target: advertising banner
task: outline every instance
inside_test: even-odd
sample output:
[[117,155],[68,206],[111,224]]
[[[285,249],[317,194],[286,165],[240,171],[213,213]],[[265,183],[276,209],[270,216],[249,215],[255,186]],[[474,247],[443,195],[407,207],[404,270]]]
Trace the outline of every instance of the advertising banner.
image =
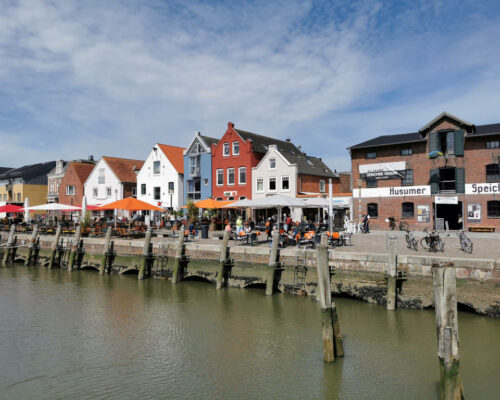
[[430,222],[430,206],[428,205],[418,205],[417,208],[417,221],[420,222]]
[[481,205],[479,204],[468,204],[467,209],[467,218],[469,222],[477,222],[481,220]]
[[406,169],[406,164],[403,160],[402,162],[379,163],[371,164],[359,165],[359,171],[361,179],[368,180],[379,180],[400,179],[405,177],[404,172]]

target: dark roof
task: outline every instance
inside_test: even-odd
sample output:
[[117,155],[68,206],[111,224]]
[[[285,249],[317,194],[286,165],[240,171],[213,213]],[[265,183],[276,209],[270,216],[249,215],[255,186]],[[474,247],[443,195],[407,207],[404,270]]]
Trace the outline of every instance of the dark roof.
[[294,153],[298,154],[302,152],[292,143],[287,141],[283,141],[275,139],[265,136],[237,129],[234,130],[245,140],[251,139],[253,151],[265,154],[267,151],[269,145],[276,145],[279,151],[283,153]]
[[14,168],[0,174],[0,180],[7,179],[23,178],[25,180],[42,175],[45,175],[51,171],[55,167],[56,163],[54,160],[49,162],[41,163],[23,166],[19,168]]
[[358,144],[353,146],[349,147],[349,149],[353,149],[373,147],[383,146],[390,145],[407,143],[418,142],[425,140],[420,134],[419,132],[414,132],[412,133],[399,134],[391,135],[383,135]]
[[288,153],[281,153],[289,162],[293,164],[297,164],[298,172],[300,174],[327,177],[338,177],[321,159],[316,157],[308,156],[302,153],[297,155]]
[[204,141],[207,145],[207,146],[211,147],[212,144],[216,144],[215,145],[219,142],[219,139],[217,139],[210,137],[202,135],[199,136],[204,140]]
[[5,167],[0,167],[0,174],[2,174],[12,169],[13,168]]
[[500,134],[500,123],[494,123],[496,124],[492,124],[482,125],[476,126],[476,131],[475,129],[474,135],[483,135],[496,134]]

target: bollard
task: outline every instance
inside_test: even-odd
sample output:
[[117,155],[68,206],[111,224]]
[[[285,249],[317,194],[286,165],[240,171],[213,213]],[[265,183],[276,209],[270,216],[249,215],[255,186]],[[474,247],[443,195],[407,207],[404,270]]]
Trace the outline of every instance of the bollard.
[[5,266],[9,260],[9,259],[11,255],[11,248],[13,244],[16,225],[12,224],[10,228],[10,229],[7,241],[7,245],[4,252],[3,257],[2,264]]
[[269,260],[268,267],[266,283],[266,290],[265,295],[272,295],[274,287],[274,281],[276,273],[276,267],[278,256],[279,233],[275,230],[272,234],[272,240]]
[[321,304],[322,326],[322,334],[324,362],[333,362],[336,357],[342,357],[344,354],[342,337],[335,303],[331,301],[331,283],[330,270],[328,264],[328,247],[320,244],[317,249],[317,268],[318,278],[317,297]]
[[223,237],[223,242],[221,246],[219,260],[219,267],[217,275],[216,288],[219,291],[222,287],[224,282],[224,278],[226,275],[227,268],[226,268],[228,252],[228,248],[229,232],[225,230]]
[[396,287],[397,265],[397,260],[395,252],[396,236],[392,235],[388,235],[387,238],[388,256],[387,281],[386,310],[395,310],[397,298],[396,295]]
[[73,268],[75,261],[76,254],[78,249],[78,245],[80,241],[81,231],[81,225],[77,225],[75,232],[75,235],[73,243],[71,248],[71,252],[69,258],[67,270],[70,272],[74,269]]
[[59,241],[62,231],[62,225],[58,224],[56,232],[53,243],[52,242],[51,250],[48,267],[49,269],[53,269],[54,263],[56,256],[57,249]]
[[447,263],[445,267],[435,264],[432,269],[437,333],[438,345],[438,355],[440,367],[440,398],[447,400],[464,399],[464,394],[462,382],[459,373],[459,345],[456,292],[456,272],[452,263]]
[[25,262],[25,266],[29,266],[30,265],[34,247],[35,247],[36,242],[39,228],[38,225],[35,224],[33,228],[32,236],[31,236],[27,254]]
[[180,280],[181,258],[183,254],[184,250],[184,242],[185,230],[184,226],[181,226],[181,228],[179,232],[178,244],[175,257],[173,270],[172,275],[172,283],[175,284]]
[[102,256],[99,270],[99,274],[102,275],[106,272],[106,268],[108,255],[110,248],[111,239],[112,231],[111,227],[108,227],[106,233],[105,241],[104,252]]
[[152,232],[152,228],[148,227],[145,238],[142,256],[141,264],[139,269],[138,280],[140,280],[144,279],[145,275],[147,276],[149,274],[145,274],[145,270],[147,266],[149,251],[149,247],[151,240]]

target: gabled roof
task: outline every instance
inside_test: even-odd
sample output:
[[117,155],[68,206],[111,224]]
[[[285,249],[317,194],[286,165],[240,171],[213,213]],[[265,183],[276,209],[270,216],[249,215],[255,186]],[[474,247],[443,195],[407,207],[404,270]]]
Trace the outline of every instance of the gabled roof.
[[42,175],[47,175],[55,166],[55,161],[49,161],[51,162],[40,163],[29,165],[23,166],[18,168],[10,169],[0,174],[0,179],[7,179],[22,178],[26,180]]
[[3,174],[8,171],[14,168],[6,167],[0,167],[0,175]]
[[420,128],[419,132],[423,132],[431,128],[435,124],[439,121],[444,118],[450,119],[457,122],[463,126],[466,126],[473,127],[473,124],[467,121],[461,119],[445,111],[440,114],[421,128]]
[[141,169],[145,161],[131,159],[119,158],[104,156],[102,158],[108,165],[112,170],[120,181],[127,183],[136,183],[136,175],[135,171]]
[[217,139],[203,135],[199,135],[203,140],[209,148],[212,144],[216,144],[215,145],[219,142],[219,139]]
[[476,126],[476,129],[473,135],[491,135],[500,134],[500,123],[496,123],[494,124],[482,125]]
[[162,144],[158,144],[158,146],[165,155],[169,160],[179,174],[184,174],[184,165],[183,152],[185,148],[174,146]]
[[300,174],[332,178],[337,176],[320,158],[309,156],[303,153],[297,154],[293,154],[284,152],[280,152],[288,161],[289,163],[297,165],[298,173]]
[[298,154],[302,152],[292,143],[288,141],[284,141],[253,133],[245,131],[238,129],[233,129],[245,140],[252,140],[252,147],[253,151],[264,154],[267,152],[269,145],[276,145],[280,152],[294,153]]
[[425,141],[419,132],[414,132],[412,133],[399,134],[391,135],[383,135],[358,144],[350,147],[347,149],[354,149],[374,147],[390,145],[409,143]]
[[85,183],[85,182],[95,166],[95,164],[91,163],[74,162],[70,162],[70,164],[67,168],[73,168],[78,178],[82,184]]

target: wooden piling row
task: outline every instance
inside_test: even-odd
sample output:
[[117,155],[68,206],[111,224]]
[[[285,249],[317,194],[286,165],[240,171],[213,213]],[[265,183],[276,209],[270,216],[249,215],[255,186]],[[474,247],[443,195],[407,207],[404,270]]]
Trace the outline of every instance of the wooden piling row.
[[180,274],[181,264],[181,256],[183,255],[184,251],[184,242],[185,230],[184,226],[181,226],[181,228],[179,232],[178,245],[176,250],[176,254],[174,262],[173,270],[172,275],[172,283],[175,284],[179,282],[181,278]]
[[34,247],[35,247],[39,229],[39,225],[34,225],[32,234],[30,240],[28,251],[25,262],[25,266],[29,266],[31,263],[32,256]]
[[67,269],[70,273],[72,271],[74,266],[76,254],[78,249],[79,241],[80,243],[81,231],[81,225],[77,225],[75,232],[75,235],[74,240],[72,244],[71,251],[69,258]]
[[106,267],[108,260],[108,256],[110,249],[110,244],[111,242],[112,230],[109,226],[106,232],[104,251],[103,254],[101,258],[101,262],[99,268],[99,274],[102,275],[106,273]]
[[57,248],[62,231],[62,225],[58,224],[53,242],[52,241],[50,256],[49,258],[48,269],[52,269],[54,266],[55,260],[56,258]]
[[2,262],[4,266],[9,262],[11,255],[11,248],[13,245],[16,226],[15,224],[12,224],[10,228],[10,229],[7,241],[7,245],[4,251]]
[[279,234],[276,230],[272,234],[272,240],[269,260],[268,267],[266,282],[266,288],[265,295],[272,295],[274,290],[275,282],[276,269],[278,258],[278,254]]
[[145,237],[141,262],[139,269],[138,277],[138,281],[144,279],[145,275],[149,277],[149,273],[150,272],[146,271],[147,267],[149,252],[149,246],[151,241],[152,233],[152,229],[150,226],[147,230]]
[[223,287],[224,281],[224,277],[227,276],[227,266],[228,250],[229,232],[225,231],[223,236],[223,240],[220,251],[219,260],[219,265],[216,280],[216,289],[219,290]]

